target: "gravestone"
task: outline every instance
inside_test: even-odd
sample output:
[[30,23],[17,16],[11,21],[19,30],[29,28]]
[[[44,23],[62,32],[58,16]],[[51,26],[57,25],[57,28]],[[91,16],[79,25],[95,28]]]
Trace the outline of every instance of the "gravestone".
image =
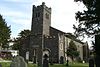
[[20,56],[16,56],[16,58],[15,56],[10,65],[10,67],[27,67],[27,63],[25,62],[24,58]]

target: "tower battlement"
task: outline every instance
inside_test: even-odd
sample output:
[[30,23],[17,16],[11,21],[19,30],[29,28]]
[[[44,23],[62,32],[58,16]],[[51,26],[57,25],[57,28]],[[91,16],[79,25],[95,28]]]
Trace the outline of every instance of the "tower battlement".
[[34,35],[40,34],[45,35],[47,35],[48,37],[49,33],[49,29],[51,25],[51,8],[47,7],[43,1],[42,5],[37,6],[33,5],[33,9],[32,13],[33,11],[32,18],[32,23],[31,30]]
[[51,7],[47,7],[45,4],[45,2],[42,2],[42,5],[38,5],[38,6],[33,5],[33,8],[39,10],[42,8],[46,9],[47,11],[51,13]]

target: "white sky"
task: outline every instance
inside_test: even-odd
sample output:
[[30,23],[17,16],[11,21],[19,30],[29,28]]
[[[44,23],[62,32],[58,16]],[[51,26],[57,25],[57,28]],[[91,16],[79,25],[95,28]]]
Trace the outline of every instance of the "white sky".
[[[11,29],[12,33],[11,32],[11,37],[17,37],[18,33],[21,33],[19,32],[25,29],[31,29],[31,25],[32,11],[32,5],[36,5],[37,6],[42,4],[42,2],[46,2],[45,3],[47,6],[52,8],[51,21],[51,26],[55,28],[65,32],[68,33],[68,32],[72,33],[74,32],[73,28],[73,24],[77,23],[76,22],[75,17],[75,13],[78,11],[83,11],[81,10],[85,9],[82,3],[80,4],[73,1],[75,0],[0,0],[0,14],[4,16],[3,17],[6,21],[8,25],[11,25]],[[86,41],[88,41],[87,38]]]

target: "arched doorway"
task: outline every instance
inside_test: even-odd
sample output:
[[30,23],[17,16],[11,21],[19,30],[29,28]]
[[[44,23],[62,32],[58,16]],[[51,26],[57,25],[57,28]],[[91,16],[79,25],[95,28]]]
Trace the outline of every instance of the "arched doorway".
[[49,58],[51,50],[47,48],[43,49],[43,56],[46,54]]

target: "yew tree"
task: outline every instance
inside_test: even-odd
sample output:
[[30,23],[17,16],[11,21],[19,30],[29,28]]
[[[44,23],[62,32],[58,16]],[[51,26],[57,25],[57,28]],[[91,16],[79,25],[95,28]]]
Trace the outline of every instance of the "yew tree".
[[77,1],[84,2],[82,3],[86,6],[87,10],[85,10],[82,12],[78,11],[76,14],[76,20],[78,21],[78,25],[73,25],[73,27],[75,30],[76,37],[77,36],[82,36],[87,35],[91,37],[93,37],[95,35],[100,33],[100,0],[75,0],[77,3]]
[[[83,36],[84,38],[84,35],[88,35],[90,37],[94,37],[96,35],[100,35],[100,0],[75,0],[76,2],[80,1],[81,2],[86,6],[87,10],[85,10],[82,12],[78,11],[76,14],[76,20],[78,20],[78,25],[73,25],[73,27],[75,30],[76,37],[77,36]],[[95,60],[96,66],[96,67],[100,67],[100,42],[99,44],[97,43],[95,43],[93,42],[95,50],[96,56]],[[98,38],[98,42],[100,41],[100,38]]]
[[68,55],[73,61],[73,59],[78,57],[79,55],[79,51],[77,51],[77,47],[75,43],[71,40],[70,42],[66,53],[67,53],[67,57]]
[[1,14],[0,17],[0,46],[3,48],[8,48],[9,46],[9,41],[11,33],[10,26],[8,26],[5,20],[5,18],[4,20]]
[[16,42],[12,45],[12,49],[17,50],[19,50],[21,47],[21,42],[20,44],[21,40],[26,39],[29,35],[30,37],[31,31],[29,30],[24,30],[19,33],[17,39],[16,37],[14,41]]

